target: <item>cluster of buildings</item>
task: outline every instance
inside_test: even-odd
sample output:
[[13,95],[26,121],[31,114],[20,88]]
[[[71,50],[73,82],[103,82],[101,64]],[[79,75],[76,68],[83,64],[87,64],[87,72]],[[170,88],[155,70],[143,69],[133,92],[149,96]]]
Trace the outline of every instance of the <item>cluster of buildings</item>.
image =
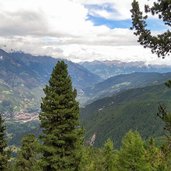
[[39,120],[38,113],[30,113],[22,112],[18,112],[14,114],[14,118],[16,121],[20,121],[27,122],[35,120]]

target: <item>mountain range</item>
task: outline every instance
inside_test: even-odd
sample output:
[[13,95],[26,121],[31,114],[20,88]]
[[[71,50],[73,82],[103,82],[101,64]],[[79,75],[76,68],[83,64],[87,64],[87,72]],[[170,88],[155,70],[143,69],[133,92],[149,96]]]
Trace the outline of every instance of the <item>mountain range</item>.
[[[73,87],[77,89],[78,94],[77,98],[81,105],[81,122],[85,129],[86,136],[86,140],[90,139],[92,135],[96,135],[95,146],[101,146],[108,137],[112,138],[117,146],[119,146],[122,136],[130,129],[137,130],[146,138],[153,135],[157,137],[161,136],[163,132],[163,125],[160,119],[156,117],[157,110],[159,103],[163,103],[167,105],[169,110],[171,110],[170,100],[171,98],[171,90],[166,87],[164,83],[171,78],[171,66],[155,65],[148,66],[141,62],[131,62],[126,63],[119,61],[98,61],[79,63],[80,64],[65,60],[68,66],[69,73],[72,79]],[[7,117],[9,113],[11,118],[18,112],[34,113],[38,113],[40,109],[40,100],[43,95],[43,87],[47,84],[53,68],[60,59],[56,59],[48,56],[35,56],[30,54],[26,54],[22,52],[14,52],[8,53],[1,49],[0,50],[0,112],[5,113]],[[7,123],[7,127],[9,143],[19,145],[19,142],[22,136],[28,132],[31,133],[38,132],[34,130],[39,130],[39,123],[36,121],[30,121],[29,123],[15,122],[9,120]]]
[[[0,111],[5,111],[9,109],[13,108],[14,111],[24,110],[25,111],[31,110],[35,110],[39,109],[40,103],[40,99],[43,94],[43,88],[48,81],[53,68],[59,59],[54,58],[45,56],[35,56],[27,54],[20,52],[7,53],[1,49],[0,52],[0,88],[1,92],[0,99]],[[69,73],[72,79],[73,85],[78,91],[78,99],[82,94],[82,92],[85,87],[93,85],[98,82],[102,80],[100,77],[90,72],[82,66],[74,63],[70,61],[65,61],[68,65]]]
[[83,66],[91,72],[99,76],[104,79],[110,78],[110,77],[122,74],[127,74],[135,72],[157,72],[162,73],[171,72],[171,66],[167,65],[156,65],[148,64],[148,65],[144,62],[140,61],[134,62],[124,62],[116,60],[110,61],[99,61],[95,60],[97,61],[87,62],[82,62],[79,64]]

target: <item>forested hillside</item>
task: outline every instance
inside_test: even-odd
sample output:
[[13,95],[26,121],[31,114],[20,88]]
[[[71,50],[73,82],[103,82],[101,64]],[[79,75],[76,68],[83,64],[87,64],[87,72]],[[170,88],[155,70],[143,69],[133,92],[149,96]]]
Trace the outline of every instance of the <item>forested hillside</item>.
[[139,131],[145,139],[151,136],[156,137],[163,135],[163,126],[161,120],[157,116],[158,108],[159,104],[165,104],[168,110],[171,110],[170,100],[171,94],[171,90],[163,84],[160,85],[149,86],[142,88],[138,88],[125,91],[111,97],[107,97],[96,101],[91,104],[87,105],[85,108],[81,109],[81,119],[86,131],[86,138],[91,138],[95,133],[96,135],[95,145],[100,146],[104,143],[107,137],[109,137],[115,142],[117,146],[121,143],[121,139],[126,132],[131,129]]

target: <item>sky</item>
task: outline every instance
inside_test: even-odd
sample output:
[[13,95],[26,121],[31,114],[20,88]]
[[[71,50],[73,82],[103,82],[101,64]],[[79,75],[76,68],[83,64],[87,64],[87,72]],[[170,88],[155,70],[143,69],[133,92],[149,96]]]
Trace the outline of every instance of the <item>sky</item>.
[[[129,28],[131,27],[131,16],[130,12],[132,0],[0,0],[0,47],[8,51],[14,50],[18,51],[22,51],[36,55],[48,55],[57,58],[65,58],[75,62],[99,60],[120,60],[125,62],[134,61],[143,61],[149,64],[171,64],[171,57],[166,57],[164,60],[151,53],[150,49],[145,49],[137,43],[137,38]],[[154,34],[162,32],[167,29],[156,17],[150,16],[148,22],[148,28],[150,28]],[[143,9],[144,4],[152,3],[154,1],[140,0],[139,1],[141,9]]]

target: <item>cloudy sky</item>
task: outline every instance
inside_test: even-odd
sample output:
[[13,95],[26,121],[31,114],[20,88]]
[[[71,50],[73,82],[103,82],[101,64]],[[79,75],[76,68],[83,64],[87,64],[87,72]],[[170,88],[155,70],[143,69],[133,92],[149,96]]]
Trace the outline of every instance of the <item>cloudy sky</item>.
[[[22,50],[22,51],[38,55],[49,55],[55,57],[60,57],[69,59],[76,62],[82,61],[103,60],[141,61],[144,61],[148,63],[171,63],[171,57],[167,57],[163,60],[158,58],[156,55],[152,55],[149,49],[144,49],[137,43],[137,39],[130,30],[131,22],[130,12],[132,0],[0,0],[0,48],[4,48],[6,50]],[[167,28],[156,18],[150,16],[148,23],[149,23],[148,27],[152,29],[154,33],[162,32]],[[138,0],[142,8],[145,3],[150,3],[146,0]]]

